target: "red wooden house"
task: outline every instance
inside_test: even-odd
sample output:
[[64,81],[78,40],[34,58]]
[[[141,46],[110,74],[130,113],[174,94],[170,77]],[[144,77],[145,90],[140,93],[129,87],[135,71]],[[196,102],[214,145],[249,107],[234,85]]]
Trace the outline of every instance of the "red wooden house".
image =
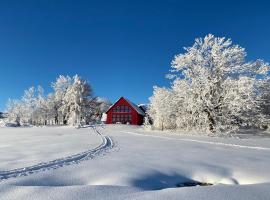
[[107,114],[107,118],[106,123],[109,124],[119,123],[126,124],[139,125],[143,124],[143,120],[145,115],[145,112],[138,106],[127,99],[126,99],[123,97],[121,97],[116,103],[112,105],[106,113]]

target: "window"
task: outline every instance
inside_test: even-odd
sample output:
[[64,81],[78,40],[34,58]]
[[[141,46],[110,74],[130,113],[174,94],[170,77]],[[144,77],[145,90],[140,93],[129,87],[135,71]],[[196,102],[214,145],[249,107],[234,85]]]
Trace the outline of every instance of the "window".
[[112,122],[115,123],[116,121],[116,115],[113,115],[112,118]]
[[115,123],[119,122],[123,124],[131,123],[132,117],[130,114],[123,114],[115,115],[115,113],[112,117],[112,122]]
[[117,106],[113,108],[112,112],[115,113],[131,113],[131,108],[129,106],[125,105],[119,105],[121,106]]
[[124,106],[122,105],[120,108],[120,112],[126,112],[124,110]]
[[131,111],[130,107],[128,106],[126,106],[124,107],[125,113],[130,113]]

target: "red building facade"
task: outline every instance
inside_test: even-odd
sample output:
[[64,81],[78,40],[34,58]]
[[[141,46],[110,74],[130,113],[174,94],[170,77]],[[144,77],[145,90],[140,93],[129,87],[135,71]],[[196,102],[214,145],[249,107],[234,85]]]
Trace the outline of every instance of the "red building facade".
[[125,124],[139,125],[143,124],[143,120],[145,115],[144,111],[135,104],[128,100],[123,97],[121,97],[116,103],[112,105],[106,113],[107,114],[107,118],[106,123],[109,124],[114,124],[118,123]]

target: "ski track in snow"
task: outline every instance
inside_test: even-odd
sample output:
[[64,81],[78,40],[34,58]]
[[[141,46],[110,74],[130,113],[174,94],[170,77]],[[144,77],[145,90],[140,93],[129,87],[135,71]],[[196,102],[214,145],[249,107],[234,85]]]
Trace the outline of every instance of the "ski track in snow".
[[29,175],[35,173],[48,170],[55,169],[73,164],[77,164],[82,161],[86,160],[91,159],[106,152],[107,150],[111,149],[115,146],[113,141],[111,137],[102,134],[95,126],[91,126],[94,132],[101,137],[102,141],[102,143],[97,147],[93,149],[88,150],[84,152],[62,158],[47,162],[37,164],[32,166],[5,171],[0,171],[0,181],[6,180],[6,179]]
[[189,142],[193,142],[205,144],[217,145],[231,147],[244,148],[248,149],[261,150],[265,150],[270,151],[270,148],[264,147],[253,146],[249,146],[243,145],[233,144],[218,142],[205,141],[201,140],[190,139],[186,139],[182,138],[183,139],[177,138],[172,138],[164,136],[146,135],[134,132],[128,131],[121,131],[119,132],[126,133],[136,135],[148,137],[160,138],[162,139],[175,140]]

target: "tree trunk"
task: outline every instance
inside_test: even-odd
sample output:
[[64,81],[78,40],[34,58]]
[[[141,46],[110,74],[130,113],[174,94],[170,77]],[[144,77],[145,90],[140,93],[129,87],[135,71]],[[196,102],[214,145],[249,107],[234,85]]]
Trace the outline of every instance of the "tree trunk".
[[209,129],[211,133],[214,133],[215,131],[215,126],[216,124],[214,119],[211,114],[209,110],[205,109],[205,111],[207,114],[207,115],[209,122]]

